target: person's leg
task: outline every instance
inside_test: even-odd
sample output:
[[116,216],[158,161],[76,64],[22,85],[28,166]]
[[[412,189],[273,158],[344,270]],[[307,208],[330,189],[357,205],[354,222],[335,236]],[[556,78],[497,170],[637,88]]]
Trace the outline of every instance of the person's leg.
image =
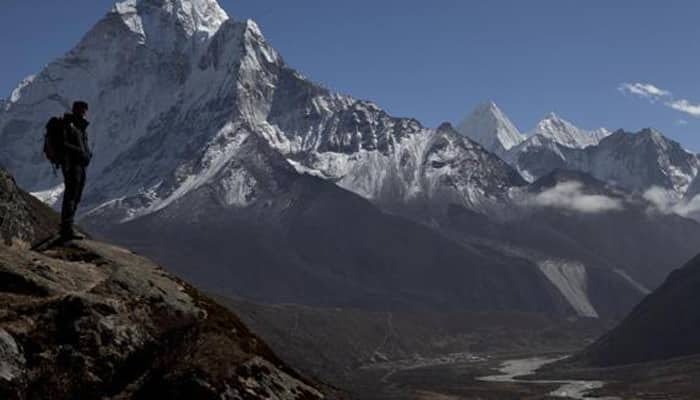
[[77,171],[75,175],[77,179],[75,203],[76,212],[78,207],[78,206],[81,201],[86,181],[86,167],[82,166],[76,166]]
[[72,230],[79,192],[79,171],[77,171],[76,166],[66,162],[62,167],[65,187],[63,198],[61,217],[61,234],[64,235],[72,233]]

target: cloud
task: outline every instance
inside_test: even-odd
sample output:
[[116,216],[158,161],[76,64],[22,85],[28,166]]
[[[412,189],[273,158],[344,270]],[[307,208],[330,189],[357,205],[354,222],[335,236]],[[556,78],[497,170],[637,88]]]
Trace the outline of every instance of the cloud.
[[674,213],[679,215],[688,217],[694,214],[700,213],[700,194],[695,196],[691,200],[684,199],[680,199],[674,194],[658,186],[654,186],[644,192],[643,197],[650,202],[661,212],[665,214],[670,214]]
[[682,99],[678,99],[680,100],[675,100],[665,103],[668,107],[695,117],[700,117],[700,104],[691,104],[688,100]]
[[648,83],[622,83],[618,88],[618,90],[625,94],[630,94],[642,97],[648,99],[653,102],[663,97],[671,97],[671,92],[660,88],[652,84]]
[[[676,99],[670,91],[658,87],[649,83],[623,83],[617,88],[621,93],[628,94],[644,98],[654,103],[663,98],[667,99],[663,104],[670,108],[694,117],[700,117],[700,104],[694,104],[687,100],[682,98]],[[687,121],[681,120],[677,124],[682,125],[687,124]]]
[[688,121],[684,119],[678,119],[676,122],[677,125],[682,126],[688,125]]
[[583,184],[575,181],[561,182],[554,187],[546,190],[536,195],[532,200],[535,205],[543,207],[550,207],[585,213],[600,213],[619,210],[624,208],[621,200],[602,195],[587,194],[583,192]]

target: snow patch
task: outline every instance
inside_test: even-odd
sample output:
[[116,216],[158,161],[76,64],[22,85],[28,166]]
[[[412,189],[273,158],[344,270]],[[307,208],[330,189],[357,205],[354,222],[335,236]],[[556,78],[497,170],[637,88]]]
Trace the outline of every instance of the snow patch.
[[257,183],[256,179],[248,172],[242,168],[237,168],[226,171],[226,175],[220,181],[221,186],[224,191],[223,196],[224,203],[229,206],[245,207],[253,202],[255,193],[254,189]]
[[62,183],[54,187],[43,191],[33,192],[29,193],[44,203],[52,207],[57,204],[58,200],[62,196],[65,189],[64,184]]
[[19,101],[22,96],[23,90],[34,81],[36,75],[30,75],[22,80],[18,85],[12,92],[9,99],[10,103],[15,103]]

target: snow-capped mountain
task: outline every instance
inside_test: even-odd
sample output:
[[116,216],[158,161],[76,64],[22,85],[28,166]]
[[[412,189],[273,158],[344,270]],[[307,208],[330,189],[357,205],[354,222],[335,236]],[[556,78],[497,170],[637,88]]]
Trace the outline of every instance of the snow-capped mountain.
[[602,140],[599,145],[586,150],[584,157],[569,157],[572,167],[580,170],[587,171],[600,179],[614,183],[626,189],[642,193],[652,187],[659,187],[674,192],[681,196],[686,193],[693,179],[697,176],[700,165],[700,160],[697,155],[686,150],[677,142],[665,137],[658,131],[654,129],[644,129],[636,133],[630,133],[620,130]]
[[586,131],[578,128],[571,123],[561,118],[552,112],[542,119],[528,135],[530,138],[538,135],[549,139],[564,146],[572,148],[584,148],[589,146],[598,144],[601,139],[611,134],[607,129],[601,128],[591,131]]
[[84,198],[87,207],[92,209],[116,202],[124,207],[123,218],[133,218],[157,211],[215,176],[235,151],[240,130],[262,136],[300,171],[333,180],[340,186],[381,204],[409,203],[437,197],[474,207],[502,198],[511,186],[524,184],[516,171],[475,143],[456,134],[451,128],[425,129],[416,120],[391,117],[374,104],[331,92],[291,70],[267,43],[255,22],[230,20],[214,0],[185,1],[130,0],[119,3],[89,31],[75,48],[21,85],[7,110],[0,115],[0,138],[9,145],[0,149],[0,162],[15,174],[19,183],[46,198],[57,199],[61,188],[39,152],[43,126],[48,116],[62,113],[74,99],[81,98],[91,103],[91,141],[95,158],[88,175],[91,183]]
[[[83,204],[83,221],[100,229],[123,225],[128,237],[152,241],[151,255],[181,254],[171,265],[186,261],[189,268],[199,257],[211,262],[210,275],[192,270],[208,283],[220,283],[232,257],[229,237],[240,240],[239,254],[251,250],[246,262],[237,266],[241,274],[269,264],[271,274],[285,278],[268,284],[266,295],[295,293],[286,299],[336,303],[341,300],[358,305],[361,299],[351,297],[361,286],[368,298],[376,294],[389,303],[397,289],[394,265],[410,265],[405,284],[417,290],[399,301],[442,303],[446,286],[453,294],[448,303],[458,307],[518,305],[535,293],[537,297],[518,310],[571,311],[571,305],[557,276],[581,277],[578,260],[536,267],[532,259],[504,253],[500,243],[486,248],[468,241],[455,244],[438,232],[380,212],[375,206],[425,222],[439,230],[451,208],[487,214],[491,207],[508,208],[512,193],[526,183],[514,168],[446,123],[432,130],[411,119],[393,117],[371,102],[332,92],[291,69],[267,42],[255,22],[229,19],[213,0],[193,3],[185,0],[140,0],[120,2],[90,30],[76,47],[22,85],[0,116],[0,162],[14,172],[20,185],[57,200],[62,188],[41,153],[44,124],[49,116],[63,113],[75,98],[90,102],[90,140],[95,155]],[[632,302],[640,292],[609,269],[593,267],[586,272],[628,294]],[[246,288],[237,275],[234,279],[238,292],[265,285],[263,272]],[[445,264],[426,290],[421,289],[436,262]],[[618,312],[601,298],[595,313]],[[342,213],[355,208],[364,219],[361,225]],[[593,315],[588,305],[578,302],[574,312]],[[541,135],[537,136],[569,152],[589,149],[571,149]],[[210,232],[214,225],[223,239],[212,244]],[[492,117],[511,127],[502,113],[491,110]],[[175,247],[184,251],[197,242],[197,254],[182,254]],[[274,258],[277,244],[289,258]],[[290,259],[297,268],[286,272],[281,269]],[[411,246],[394,244],[395,238],[404,238]],[[313,299],[302,297],[316,284]],[[476,286],[460,292],[471,278]],[[163,232],[163,241],[156,244],[158,232]],[[462,293],[482,293],[471,299]],[[577,280],[582,291],[586,279]]]
[[73,99],[84,99],[90,102],[92,115],[91,139],[96,157],[91,168],[91,176],[97,176],[122,153],[131,147],[161,122],[175,103],[196,102],[213,87],[205,80],[198,82],[184,77],[197,75],[199,71],[195,62],[203,58],[215,32],[228,18],[216,1],[195,0],[141,1],[130,0],[119,3],[85,35],[79,43],[64,56],[51,63],[32,79],[23,81],[14,92],[5,113],[0,114],[0,135],[12,145],[0,148],[0,157],[22,185],[31,189],[47,189],[56,183],[49,168],[43,168],[41,151],[37,151],[45,122],[52,115],[58,115],[69,109]]
[[[426,309],[439,310],[517,310],[525,312],[545,312],[557,315],[575,315],[577,311],[551,282],[542,276],[538,268],[527,260],[496,252],[486,252],[461,246],[423,225],[381,211],[376,205],[324,179],[298,172],[262,137],[242,127],[235,135],[237,144],[223,167],[205,182],[169,203],[166,207],[120,224],[104,224],[128,208],[116,201],[95,210],[82,221],[91,231],[153,257],[197,284],[220,293],[245,297],[263,302],[304,304],[328,307],[342,306],[386,310]],[[621,298],[638,300],[638,292],[623,291]],[[603,316],[614,315],[607,305],[600,308]]]
[[519,170],[525,179],[534,180],[556,169],[562,168],[586,172],[597,178],[634,192],[644,192],[654,187],[666,190],[679,198],[685,195],[698,172],[700,165],[700,157],[684,149],[679,143],[665,137],[658,131],[651,129],[644,129],[637,133],[630,133],[619,130],[603,138],[598,144],[580,148],[573,148],[562,145],[547,137],[541,135],[533,136],[514,149],[508,156],[508,161]]
[[477,106],[458,126],[457,130],[462,134],[481,144],[486,149],[499,155],[502,155],[525,140],[525,138],[493,101],[488,101]]

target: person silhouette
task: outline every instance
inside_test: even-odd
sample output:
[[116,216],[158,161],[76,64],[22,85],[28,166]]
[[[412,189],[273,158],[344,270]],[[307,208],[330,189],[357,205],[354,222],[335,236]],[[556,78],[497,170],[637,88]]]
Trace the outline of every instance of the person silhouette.
[[65,187],[61,212],[60,238],[63,240],[84,239],[83,235],[76,231],[73,226],[76,212],[82,196],[86,181],[86,170],[92,158],[92,154],[88,146],[87,128],[89,124],[87,120],[88,103],[84,101],[75,101],[72,107],[72,113],[66,113],[63,118],[64,125],[63,132],[63,144],[64,154],[61,166]]

